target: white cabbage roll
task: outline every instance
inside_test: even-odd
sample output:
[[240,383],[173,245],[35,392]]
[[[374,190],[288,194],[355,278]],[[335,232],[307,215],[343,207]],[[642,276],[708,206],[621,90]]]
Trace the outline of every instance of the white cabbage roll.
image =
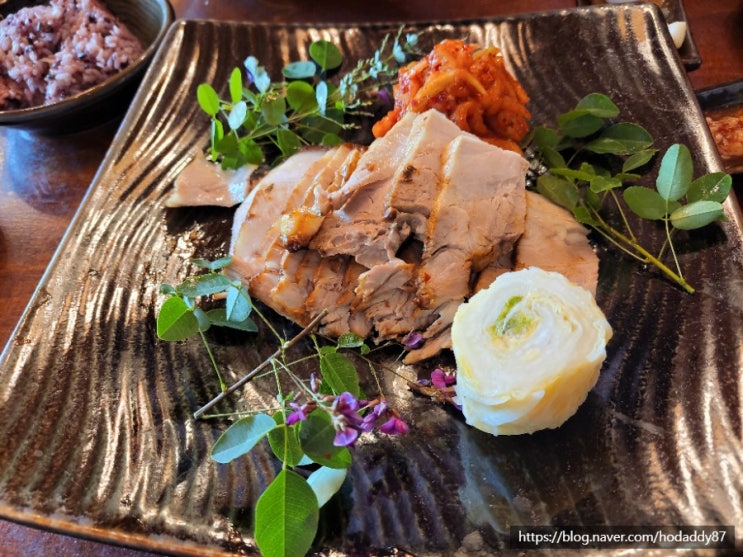
[[451,333],[457,368],[456,398],[468,424],[495,435],[531,433],[538,430],[558,427],[575,413],[597,381],[601,366],[606,356],[606,345],[613,331],[590,291],[570,282],[563,274],[531,267],[501,275],[487,289],[481,290],[459,308],[454,318]]

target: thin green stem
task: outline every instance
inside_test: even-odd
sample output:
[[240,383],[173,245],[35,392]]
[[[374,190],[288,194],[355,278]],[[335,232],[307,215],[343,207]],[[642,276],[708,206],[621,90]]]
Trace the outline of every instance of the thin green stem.
[[210,361],[215,371],[218,378],[220,384],[220,388],[222,392],[226,391],[227,387],[224,381],[218,365],[211,349],[211,347],[203,331],[199,329],[199,334],[207,352]]
[[260,318],[269,329],[278,341],[283,344],[286,340],[279,333],[263,313],[253,304],[252,311],[256,312]]
[[667,241],[667,245],[672,255],[679,276],[683,276],[674,245],[671,238],[672,231],[670,227],[670,219],[665,217],[664,222]]
[[293,346],[313,330],[327,314],[329,310],[325,309],[312,319],[310,323],[301,331],[290,340],[286,342],[270,356],[250,372],[211,400],[194,413],[194,418],[197,419],[203,414],[227,396],[250,381],[274,360],[282,356],[284,352]]
[[661,261],[632,239],[604,223],[603,226],[606,226],[605,232],[611,235],[618,241],[628,246],[642,256],[646,262],[653,265],[689,293],[692,294],[696,291],[681,275],[675,272]]
[[628,220],[620,202],[614,190],[610,190],[609,192],[613,200],[623,222],[624,226],[633,242],[637,242],[636,237]]

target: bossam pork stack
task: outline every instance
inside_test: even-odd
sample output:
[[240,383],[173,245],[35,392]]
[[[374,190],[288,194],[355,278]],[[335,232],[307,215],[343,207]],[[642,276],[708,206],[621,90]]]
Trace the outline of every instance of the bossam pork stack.
[[323,310],[330,310],[318,332],[335,337],[349,331],[376,341],[401,340],[414,330],[421,334],[425,342],[407,354],[406,361],[412,363],[434,355],[451,345],[450,327],[457,308],[476,291],[487,286],[502,272],[534,265],[560,272],[594,292],[599,264],[586,238],[586,230],[562,209],[525,190],[526,161],[520,154],[496,147],[459,128],[435,109],[419,114],[407,113],[390,131],[367,147],[346,144],[328,149],[312,148],[294,155],[259,179],[235,213],[230,250],[233,260],[226,272],[247,283],[251,295],[302,326]]

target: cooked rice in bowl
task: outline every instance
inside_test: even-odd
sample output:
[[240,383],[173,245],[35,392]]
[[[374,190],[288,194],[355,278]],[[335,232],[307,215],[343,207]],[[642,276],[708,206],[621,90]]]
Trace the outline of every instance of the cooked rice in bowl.
[[142,55],[143,49],[138,39],[98,0],[50,0],[47,5],[24,8],[0,21],[0,110],[12,110],[53,103],[97,85],[132,64]]

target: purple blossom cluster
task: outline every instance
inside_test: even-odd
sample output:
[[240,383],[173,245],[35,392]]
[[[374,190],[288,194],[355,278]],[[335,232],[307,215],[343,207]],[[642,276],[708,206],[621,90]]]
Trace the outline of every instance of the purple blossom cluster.
[[369,401],[357,399],[354,395],[347,391],[339,395],[322,397],[320,403],[316,400],[311,400],[303,404],[289,403],[293,411],[287,416],[286,424],[291,425],[306,419],[309,414],[321,406],[330,413],[336,433],[333,445],[346,447],[353,446],[362,433],[371,432],[376,428],[379,432],[391,435],[402,435],[408,433],[409,427],[396,410],[388,405],[385,399],[380,398]]

